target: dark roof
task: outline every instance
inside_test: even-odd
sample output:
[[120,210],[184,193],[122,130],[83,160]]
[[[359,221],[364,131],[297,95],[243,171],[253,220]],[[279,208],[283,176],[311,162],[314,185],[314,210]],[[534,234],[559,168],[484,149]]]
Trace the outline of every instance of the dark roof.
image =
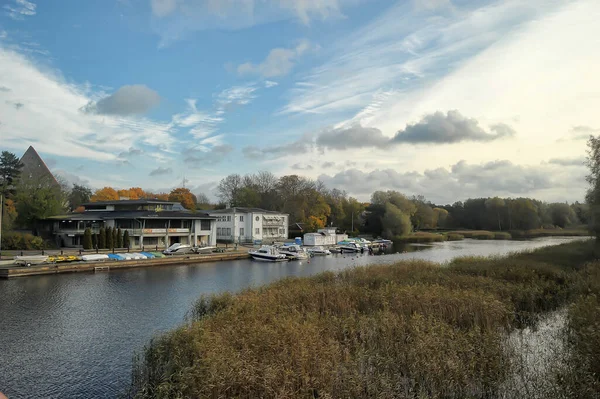
[[157,212],[149,211],[88,211],[81,213],[74,213],[49,217],[46,219],[57,220],[99,220],[122,219],[215,219],[215,217],[210,216],[204,212],[198,212],[166,211]]
[[97,205],[115,205],[119,204],[136,205],[161,204],[177,204],[177,201],[168,201],[157,199],[139,199],[137,200],[118,200],[104,201],[90,202],[82,204],[85,207]]
[[19,161],[23,164],[20,175],[22,179],[34,179],[37,181],[41,181],[45,180],[51,184],[58,186],[59,184],[56,179],[40,156],[34,148],[30,146],[23,155]]
[[215,213],[262,213],[281,214],[288,215],[286,214],[281,212],[265,210],[265,209],[249,207],[234,207],[232,208],[213,210],[206,211],[204,212]]

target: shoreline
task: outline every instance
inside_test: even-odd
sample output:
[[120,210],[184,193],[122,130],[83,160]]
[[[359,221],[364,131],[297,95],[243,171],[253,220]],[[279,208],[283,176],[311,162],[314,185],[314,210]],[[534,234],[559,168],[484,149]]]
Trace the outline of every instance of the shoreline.
[[223,253],[177,256],[154,259],[129,260],[115,261],[81,262],[32,265],[28,267],[24,266],[10,266],[0,268],[0,279],[8,279],[18,277],[23,277],[41,275],[95,271],[95,268],[122,269],[188,264],[213,262],[231,260],[246,259],[250,257],[247,251],[236,251]]

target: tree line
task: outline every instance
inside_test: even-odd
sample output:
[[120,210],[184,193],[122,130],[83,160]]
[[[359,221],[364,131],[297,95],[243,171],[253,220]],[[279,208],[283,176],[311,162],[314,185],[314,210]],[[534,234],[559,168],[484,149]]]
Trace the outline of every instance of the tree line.
[[130,237],[127,230],[123,231],[119,228],[105,227],[100,228],[98,233],[93,234],[89,228],[85,229],[83,237],[82,245],[84,249],[105,249],[126,248],[130,248]]

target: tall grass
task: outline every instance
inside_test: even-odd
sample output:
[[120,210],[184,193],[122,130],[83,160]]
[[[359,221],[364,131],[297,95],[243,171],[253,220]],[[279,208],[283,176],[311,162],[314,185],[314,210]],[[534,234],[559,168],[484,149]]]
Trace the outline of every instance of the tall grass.
[[[534,326],[541,313],[561,307],[595,285],[584,279],[594,273],[592,266],[582,266],[593,254],[592,242],[578,242],[500,258],[460,258],[445,266],[422,261],[407,261],[396,264],[354,268],[336,273],[329,272],[308,278],[288,278],[264,287],[246,290],[236,295],[224,294],[201,298],[190,312],[186,324],[151,341],[135,363],[131,393],[136,398],[230,397],[243,398],[330,398],[334,397],[441,398],[497,398],[514,370],[515,365],[505,343],[507,333],[523,326]],[[594,359],[595,346],[584,352]],[[592,306],[585,303],[586,316]]]
[[441,234],[425,232],[416,232],[411,234],[403,236],[398,236],[393,239],[394,242],[415,243],[442,242],[448,238],[445,235]]

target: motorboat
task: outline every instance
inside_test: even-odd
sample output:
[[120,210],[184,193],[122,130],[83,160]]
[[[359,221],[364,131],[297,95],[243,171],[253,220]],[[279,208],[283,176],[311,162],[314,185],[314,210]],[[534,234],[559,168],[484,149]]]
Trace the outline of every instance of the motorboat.
[[322,256],[331,255],[331,251],[321,246],[315,246],[307,248],[307,251],[310,255],[315,256]]
[[40,264],[45,263],[48,261],[49,256],[43,255],[28,255],[24,256],[15,256],[14,261],[14,263],[20,265],[24,266],[28,266]]
[[342,252],[359,252],[364,251],[364,247],[363,247],[355,242],[351,241],[343,241],[339,243],[338,244],[338,245]]
[[193,251],[193,248],[189,245],[187,244],[175,243],[162,252],[164,253],[162,254],[168,255],[183,254],[188,253]]
[[274,262],[287,261],[288,257],[286,255],[279,253],[276,247],[270,246],[263,246],[257,250],[250,250],[249,253],[251,257],[255,260],[262,261],[269,261]]
[[204,246],[202,247],[194,247],[193,250],[195,253],[200,254],[208,254],[213,252],[217,247],[215,246]]
[[296,244],[286,245],[278,248],[278,252],[282,254],[286,255],[286,257],[292,260],[307,259],[308,257],[307,253],[301,246]]
[[378,244],[392,244],[392,241],[387,239],[378,238],[378,239],[373,240],[373,243]]

